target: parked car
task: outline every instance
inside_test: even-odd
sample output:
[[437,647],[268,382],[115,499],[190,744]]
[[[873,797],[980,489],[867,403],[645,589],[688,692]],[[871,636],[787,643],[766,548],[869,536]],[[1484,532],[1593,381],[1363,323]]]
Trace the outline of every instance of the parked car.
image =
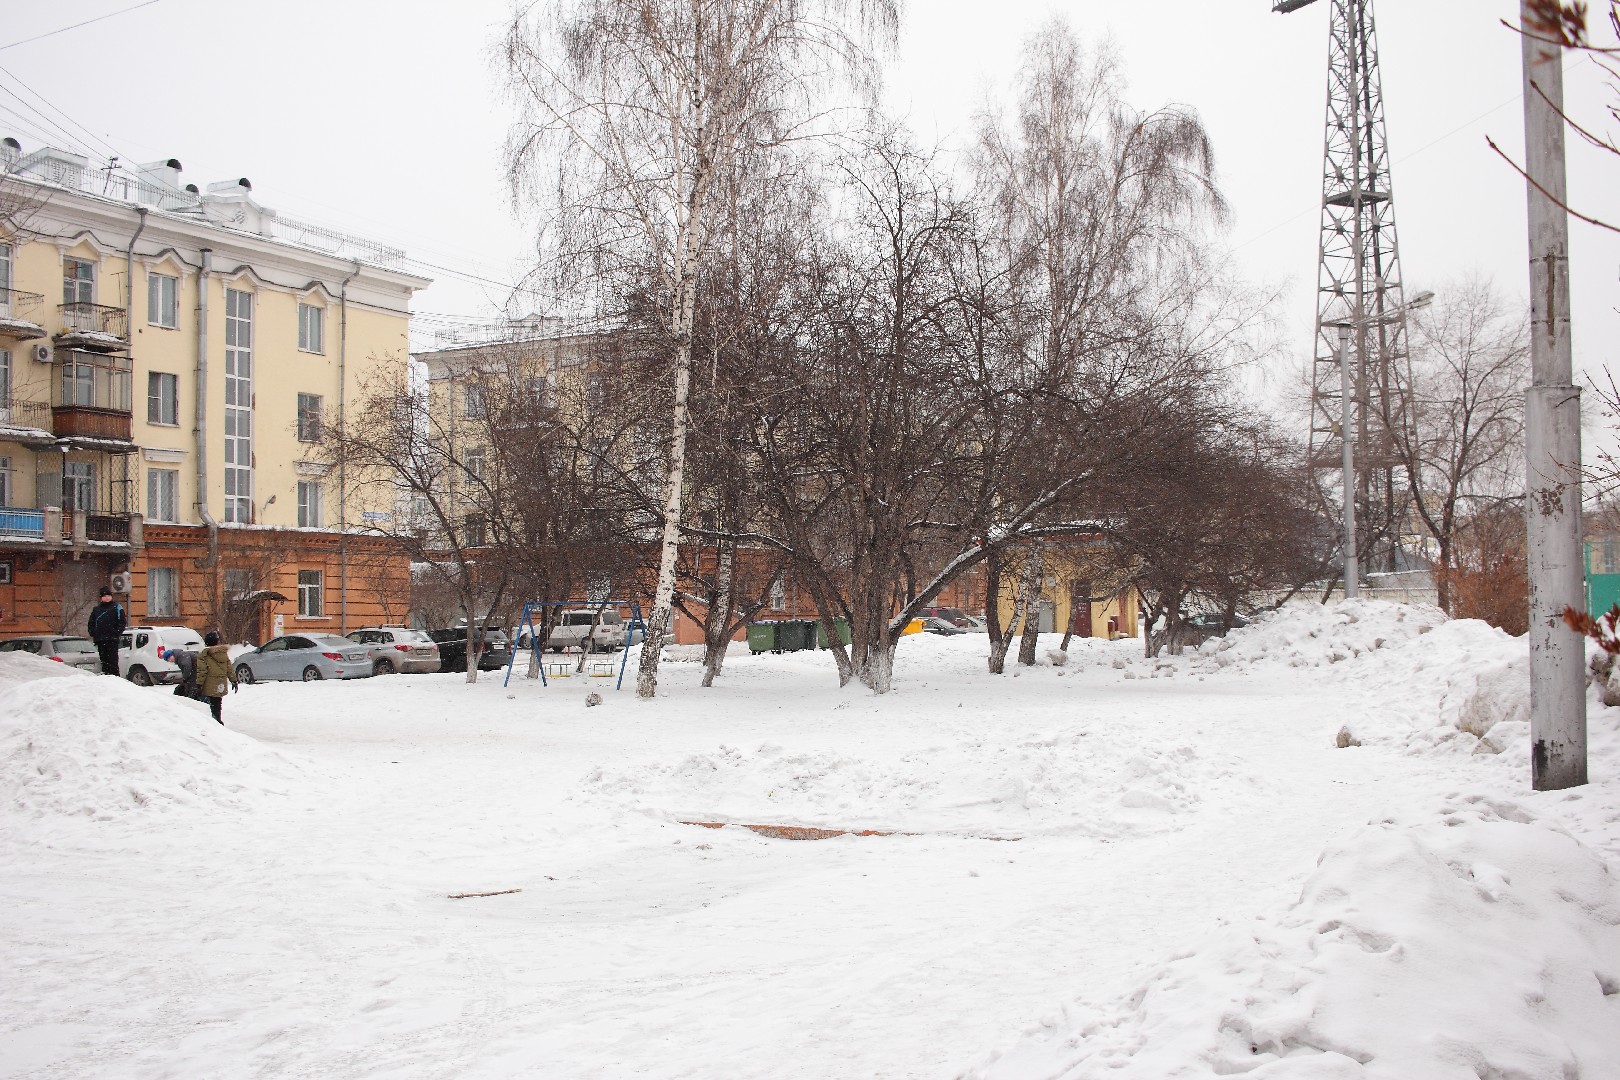
[[0,652],[25,652],[93,672],[100,671],[99,655],[93,642],[83,637],[56,635],[35,635],[10,638],[0,642]]
[[373,673],[369,649],[346,638],[328,633],[278,636],[256,650],[241,654],[236,659],[235,671],[240,682],[250,684],[261,681],[284,680],[320,681],[326,679],[350,679],[370,677]]
[[[594,651],[612,652],[623,646],[626,640],[626,629],[618,609],[603,608],[599,615],[595,608],[566,609],[559,614],[557,622],[546,639],[545,647],[554,652],[560,652],[567,648],[581,648],[589,635]],[[519,634],[517,647],[521,650],[529,649],[528,632]]]
[[201,652],[204,647],[203,639],[197,632],[186,627],[131,626],[126,629],[121,639],[118,653],[120,674],[138,685],[168,684],[178,682],[181,677],[178,666],[163,655],[170,649],[180,649]]
[[949,620],[938,616],[930,616],[923,619],[923,632],[941,636],[955,636],[965,634],[975,633],[976,631],[968,627],[960,626]]
[[[466,671],[468,631],[467,626],[460,626],[426,631],[438,646],[440,661],[439,670],[445,672]],[[482,651],[478,660],[478,669],[483,670],[496,670],[506,667],[511,657],[510,643],[504,631],[497,627],[487,627],[484,632]]]
[[1229,620],[1220,612],[1202,612],[1189,616],[1185,621],[1185,625],[1206,636],[1225,636],[1228,630],[1249,626],[1249,620],[1234,613]]
[[920,614],[924,618],[939,618],[955,626],[973,629],[972,617],[959,608],[936,606],[923,609]]
[[367,647],[374,674],[434,672],[440,671],[440,658],[439,647],[425,631],[397,626],[383,626],[356,630],[346,635],[350,641]]

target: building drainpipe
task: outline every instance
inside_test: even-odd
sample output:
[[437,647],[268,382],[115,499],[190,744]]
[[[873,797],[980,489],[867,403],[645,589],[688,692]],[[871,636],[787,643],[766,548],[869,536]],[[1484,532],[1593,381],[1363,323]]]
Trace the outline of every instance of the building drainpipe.
[[196,473],[196,508],[208,531],[208,549],[205,557],[197,561],[198,568],[211,569],[217,564],[219,529],[208,508],[207,429],[207,373],[208,281],[211,270],[211,248],[200,248],[200,265],[198,283],[197,351],[194,426]]
[[[134,324],[133,291],[133,253],[136,243],[143,232],[147,222],[148,208],[143,206],[135,208],[138,215],[138,225],[126,250],[126,338],[132,343],[132,328]],[[130,512],[129,505],[133,500],[126,488],[125,509],[126,515]],[[124,471],[127,483],[136,483],[130,478],[127,464]],[[132,558],[128,568],[133,571],[133,557],[135,552],[131,551]]]
[[340,452],[338,466],[339,503],[340,605],[340,634],[348,634],[347,582],[348,554],[347,546],[348,526],[346,507],[346,453],[342,449],[346,432],[346,412],[347,390],[346,380],[347,288],[361,270],[360,260],[353,260],[353,271],[344,279],[340,288],[339,394],[338,405],[338,425],[340,440]]

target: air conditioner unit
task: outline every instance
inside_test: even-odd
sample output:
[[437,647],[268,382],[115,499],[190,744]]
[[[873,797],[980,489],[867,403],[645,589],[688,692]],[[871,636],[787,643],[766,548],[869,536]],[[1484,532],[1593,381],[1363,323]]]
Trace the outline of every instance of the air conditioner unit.
[[115,594],[127,594],[131,591],[132,583],[132,577],[127,571],[110,574],[109,581],[110,591]]
[[33,346],[32,354],[35,361],[42,363],[51,363],[54,358],[54,354],[53,347],[49,344],[40,343]]

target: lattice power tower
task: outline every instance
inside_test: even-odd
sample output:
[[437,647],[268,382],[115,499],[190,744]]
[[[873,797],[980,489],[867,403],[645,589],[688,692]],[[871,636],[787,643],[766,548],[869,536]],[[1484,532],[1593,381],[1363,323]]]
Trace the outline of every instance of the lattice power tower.
[[[1406,498],[1406,476],[1393,455],[1390,432],[1406,430],[1410,379],[1404,304],[1372,5],[1372,0],[1332,0],[1319,265],[1319,289],[1312,385],[1311,461],[1319,490],[1331,498],[1340,490],[1342,384],[1338,356],[1340,325],[1351,325],[1350,351],[1353,390],[1357,528],[1362,564],[1373,570],[1396,570]],[[1273,11],[1294,12],[1316,0],[1276,0]]]

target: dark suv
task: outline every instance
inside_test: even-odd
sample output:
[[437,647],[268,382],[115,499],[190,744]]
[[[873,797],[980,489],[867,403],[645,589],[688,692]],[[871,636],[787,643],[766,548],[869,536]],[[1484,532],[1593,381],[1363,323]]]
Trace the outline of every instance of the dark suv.
[[[429,630],[428,634],[438,645],[441,672],[465,672],[467,663],[468,627],[462,626]],[[511,657],[510,642],[502,629],[488,626],[484,631],[482,652],[478,661],[478,669],[483,670],[498,670],[506,667]]]

